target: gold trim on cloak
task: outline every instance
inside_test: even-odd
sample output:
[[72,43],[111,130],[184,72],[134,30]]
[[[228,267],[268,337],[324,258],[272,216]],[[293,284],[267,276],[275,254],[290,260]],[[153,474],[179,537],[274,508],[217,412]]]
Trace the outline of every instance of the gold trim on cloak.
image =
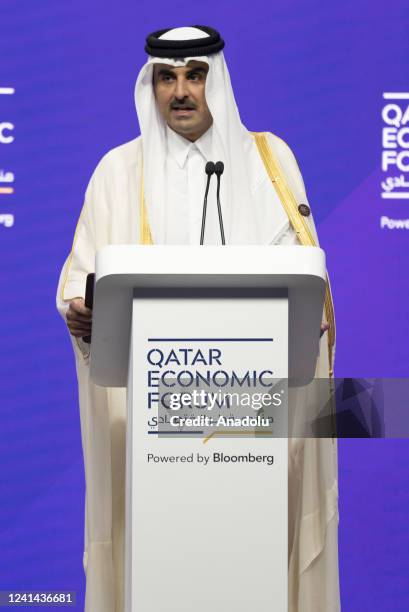
[[[76,226],[75,230],[71,250],[67,262],[63,282],[61,287],[60,296],[61,301],[65,301],[67,299],[64,297],[67,281],[68,283],[68,278],[75,245],[79,231],[86,204],[86,201],[84,201]],[[85,292],[85,286],[84,289]]]
[[[253,133],[258,150],[270,179],[279,197],[285,211],[301,245],[306,246],[317,246],[316,242],[308,225],[304,216],[299,213],[297,201],[288,185],[286,178],[278,161],[272,152],[267,139],[266,133]],[[325,298],[325,315],[329,326],[328,333],[329,372],[331,377],[333,376],[333,352],[336,336],[334,311],[332,297],[328,277],[327,275]]]
[[140,193],[139,198],[140,220],[140,232],[139,243],[142,245],[152,245],[153,243],[152,237],[149,224],[146,208],[144,193],[144,183],[143,164],[141,168]]
[[[258,150],[267,172],[279,197],[285,211],[301,245],[306,246],[317,246],[316,242],[308,225],[305,218],[299,212],[297,202],[290,188],[280,165],[271,150],[265,133],[253,133]],[[329,326],[328,333],[328,343],[329,371],[331,378],[333,375],[333,352],[336,336],[335,321],[333,304],[329,281],[327,276],[325,296],[325,315]],[[152,245],[153,242],[146,210],[144,194],[143,173],[142,169],[141,189],[140,190],[140,244]]]

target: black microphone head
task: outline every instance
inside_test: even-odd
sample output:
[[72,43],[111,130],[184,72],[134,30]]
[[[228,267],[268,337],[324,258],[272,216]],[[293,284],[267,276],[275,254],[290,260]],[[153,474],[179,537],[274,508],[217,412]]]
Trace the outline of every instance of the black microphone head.
[[215,172],[217,176],[221,176],[224,171],[224,164],[222,161],[218,161],[215,165]]
[[205,171],[208,176],[213,175],[215,172],[215,165],[213,162],[209,161],[210,162],[207,162],[205,167]]

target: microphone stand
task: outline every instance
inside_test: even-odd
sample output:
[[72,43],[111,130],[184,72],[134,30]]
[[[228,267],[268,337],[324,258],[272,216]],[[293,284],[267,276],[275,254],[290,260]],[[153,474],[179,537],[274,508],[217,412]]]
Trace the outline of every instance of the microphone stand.
[[224,166],[223,162],[219,161],[215,165],[215,171],[217,178],[217,202],[219,221],[221,236],[222,245],[225,245],[225,239],[223,223],[221,206],[220,199],[220,188],[221,176],[224,171]]
[[211,177],[215,171],[215,164],[212,162],[207,162],[205,167],[205,171],[207,175],[207,181],[204,199],[202,217],[201,234],[200,241],[200,245],[203,245],[206,219],[207,205],[207,201],[210,183]]

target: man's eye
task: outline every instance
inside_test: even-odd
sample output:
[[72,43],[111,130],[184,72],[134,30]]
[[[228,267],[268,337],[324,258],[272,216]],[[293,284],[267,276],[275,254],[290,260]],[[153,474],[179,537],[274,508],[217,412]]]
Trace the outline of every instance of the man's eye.
[[190,79],[188,80],[200,80],[201,76],[199,73],[191,73],[188,78]]

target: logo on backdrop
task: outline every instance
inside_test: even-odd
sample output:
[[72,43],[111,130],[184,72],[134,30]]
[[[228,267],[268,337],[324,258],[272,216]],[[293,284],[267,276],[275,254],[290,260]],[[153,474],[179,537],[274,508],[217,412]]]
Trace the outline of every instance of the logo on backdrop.
[[[8,212],[4,212],[4,203],[3,196],[11,196],[14,192],[14,185],[15,175],[9,168],[0,168],[0,221],[0,226],[7,228],[14,226],[14,214]],[[12,144],[14,141],[14,124],[0,115],[0,147]],[[14,88],[10,87],[0,87],[0,96],[6,96],[13,95],[15,92]]]
[[[381,183],[381,197],[386,200],[409,200],[409,92],[383,92],[383,98],[384,102],[382,110],[382,167],[383,179]],[[409,229],[409,218],[392,218],[388,215],[382,215],[380,219],[380,229]]]

